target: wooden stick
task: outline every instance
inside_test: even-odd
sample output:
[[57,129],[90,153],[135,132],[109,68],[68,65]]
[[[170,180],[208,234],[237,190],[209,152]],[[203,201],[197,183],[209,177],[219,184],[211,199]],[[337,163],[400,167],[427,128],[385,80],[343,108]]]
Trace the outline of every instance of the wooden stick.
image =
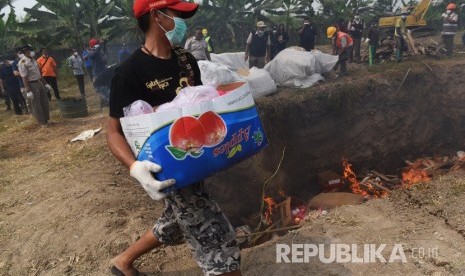
[[411,70],[411,68],[408,68],[408,69],[401,84],[395,94],[396,95],[398,94],[404,83],[407,77]]
[[379,189],[384,190],[388,192],[391,192],[391,190],[383,186],[371,181],[367,181],[367,183],[368,183],[375,187]]
[[371,170],[372,173],[377,176],[386,181],[391,181],[388,177],[380,173],[375,170]]
[[301,225],[294,225],[292,226],[291,226],[280,228],[268,230],[263,231],[249,234],[244,235],[240,236],[237,236],[237,239],[250,237],[253,236],[257,235],[261,235],[269,233],[277,232],[286,230],[290,230],[295,229],[301,227]]

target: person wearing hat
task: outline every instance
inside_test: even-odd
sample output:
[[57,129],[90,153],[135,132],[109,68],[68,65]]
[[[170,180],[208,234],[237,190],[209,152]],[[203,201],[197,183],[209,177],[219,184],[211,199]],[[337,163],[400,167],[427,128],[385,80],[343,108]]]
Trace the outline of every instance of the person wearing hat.
[[16,48],[15,49],[15,58],[13,63],[12,64],[13,71],[18,81],[20,87],[21,95],[21,104],[23,108],[28,114],[30,110],[31,112],[32,110],[32,103],[31,99],[27,97],[24,86],[23,81],[19,72],[18,65],[19,61],[24,57],[24,55],[22,51],[22,47],[18,47]]
[[256,25],[256,31],[253,33],[251,32],[248,37],[245,51],[245,55],[244,59],[245,61],[249,60],[249,68],[256,67],[261,69],[270,61],[271,47],[271,42],[269,34],[265,30],[266,26],[263,21],[258,21]]
[[409,12],[407,9],[402,9],[401,14],[401,16],[397,19],[395,27],[395,32],[394,34],[396,42],[396,61],[401,63],[403,55],[403,52],[408,50],[407,37],[408,32],[407,27],[407,23],[406,23]]
[[72,53],[70,57],[68,59],[68,64],[69,66],[72,70],[75,77],[77,81],[81,97],[85,97],[85,92],[84,75],[84,71],[83,67],[84,63],[77,50],[76,49],[72,49]]
[[338,55],[339,59],[338,64],[339,69],[340,67],[340,72],[339,76],[344,76],[347,74],[346,63],[348,59],[349,54],[353,46],[353,41],[351,37],[347,34],[343,32],[337,30],[337,28],[333,26],[329,26],[327,30],[327,38],[332,40],[333,50],[334,48],[334,54]]
[[207,48],[210,54],[215,52],[213,44],[213,42],[210,35],[208,33],[208,29],[204,28],[203,30],[202,28],[202,34],[205,41],[206,43],[207,41]]
[[44,85],[45,82],[42,77],[40,71],[39,67],[37,63],[34,59],[34,51],[30,45],[24,45],[22,49],[24,56],[18,63],[18,68],[24,84],[26,92],[28,98],[31,98],[32,104],[32,111],[34,116],[40,125],[46,126],[50,117],[49,112],[49,104],[47,95],[47,91]]
[[137,161],[123,133],[119,118],[124,116],[123,109],[138,100],[143,100],[155,107],[173,100],[179,91],[184,87],[201,85],[200,69],[194,57],[186,50],[178,46],[183,41],[187,28],[184,20],[193,16],[198,8],[198,4],[176,0],[135,0],[133,10],[139,27],[145,36],[145,42],[117,69],[112,81],[110,97],[110,109],[107,127],[107,142],[110,150],[123,165],[129,169],[129,174],[136,179],[153,200],[164,200],[165,210],[152,228],[145,233],[132,245],[113,259],[111,269],[112,275],[140,275],[133,264],[140,256],[163,244],[174,245],[185,239],[189,244],[193,255],[205,275],[240,275],[240,252],[233,227],[218,206],[204,191],[201,183],[191,185],[168,194],[161,192],[165,188],[171,186],[175,183],[174,179],[159,181],[152,174],[162,170],[161,166],[150,161]]
[[443,29],[441,35],[442,33],[443,42],[444,42],[448,57],[451,57],[452,55],[454,43],[454,38],[456,33],[458,29],[458,14],[455,12],[456,8],[456,4],[454,3],[449,3],[447,7],[446,8],[446,12],[442,14],[443,20]]
[[97,80],[101,74],[103,74],[107,68],[106,49],[106,40],[102,41],[95,38],[89,39],[89,49],[86,58],[91,61],[92,67],[92,74],[93,78],[92,80],[94,87],[100,98],[100,108],[108,106],[110,89],[109,85],[100,85]]
[[311,25],[310,19],[309,17],[305,17],[301,28],[298,32],[300,39],[300,46],[304,48],[306,51],[310,51],[314,50],[317,40],[318,34],[316,29],[312,23]]

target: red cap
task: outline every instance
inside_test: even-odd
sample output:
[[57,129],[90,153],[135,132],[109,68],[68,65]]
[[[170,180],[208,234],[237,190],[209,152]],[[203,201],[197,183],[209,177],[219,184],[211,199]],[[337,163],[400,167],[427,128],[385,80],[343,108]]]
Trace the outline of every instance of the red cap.
[[93,38],[89,40],[89,47],[91,47],[91,48],[95,46],[95,45],[99,43],[99,41],[97,39]]
[[135,18],[138,18],[143,15],[149,12],[153,9],[157,10],[167,8],[177,11],[182,12],[180,17],[185,19],[193,16],[197,10],[199,4],[178,0],[135,0],[133,8]]

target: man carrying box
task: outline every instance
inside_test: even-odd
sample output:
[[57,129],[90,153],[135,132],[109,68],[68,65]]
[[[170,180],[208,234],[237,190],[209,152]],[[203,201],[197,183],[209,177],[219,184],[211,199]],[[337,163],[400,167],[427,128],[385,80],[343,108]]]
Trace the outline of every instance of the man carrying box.
[[194,57],[185,50],[174,45],[181,43],[186,31],[184,19],[194,16],[199,4],[185,2],[178,0],[135,0],[133,9],[140,28],[145,34],[146,40],[142,47],[134,52],[131,56],[117,71],[113,79],[110,98],[110,116],[108,121],[107,142],[111,151],[130,171],[130,175],[137,179],[153,200],[165,199],[165,210],[152,229],[146,232],[141,238],[113,260],[111,271],[114,275],[140,275],[132,264],[136,259],[162,244],[177,244],[185,238],[192,249],[193,254],[205,275],[240,275],[240,251],[237,245],[233,227],[214,201],[202,190],[201,184],[191,185],[166,195],[161,190],[174,184],[175,180],[158,181],[150,173],[163,170],[159,165],[148,161],[137,161],[124,137],[119,119],[123,116],[123,108],[138,100],[143,100],[155,107],[173,100],[179,90],[186,86],[201,85],[200,70]]

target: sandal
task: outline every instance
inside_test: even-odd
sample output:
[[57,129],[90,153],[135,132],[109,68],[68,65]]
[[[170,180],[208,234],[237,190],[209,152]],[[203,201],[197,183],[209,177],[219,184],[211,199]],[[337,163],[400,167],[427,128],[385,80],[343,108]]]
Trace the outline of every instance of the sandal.
[[[115,276],[127,276],[115,266],[112,266],[110,272],[111,270],[111,274]],[[134,268],[135,272],[135,275],[137,276],[141,276],[141,275],[138,270]]]

